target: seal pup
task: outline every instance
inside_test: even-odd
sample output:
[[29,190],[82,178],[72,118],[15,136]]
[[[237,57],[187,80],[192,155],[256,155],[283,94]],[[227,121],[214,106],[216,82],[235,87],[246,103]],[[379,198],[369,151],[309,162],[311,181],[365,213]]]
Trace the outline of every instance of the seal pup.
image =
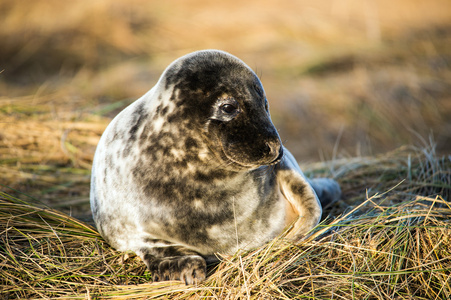
[[215,253],[233,254],[238,249],[249,249],[257,247],[279,235],[289,224],[294,224],[288,236],[294,240],[304,236],[319,222],[322,211],[320,202],[335,201],[341,194],[337,183],[330,179],[319,179],[309,182],[304,176],[295,159],[283,145],[271,120],[264,90],[258,77],[243,61],[223,51],[207,50],[192,53],[175,60],[163,73],[156,85],[148,92],[117,115],[105,130],[98,144],[93,162],[90,199],[94,220],[100,233],[110,245],[120,251],[131,250],[141,257],[151,272],[153,280],[183,280],[187,285],[203,281],[206,276],[206,261],[215,260]]

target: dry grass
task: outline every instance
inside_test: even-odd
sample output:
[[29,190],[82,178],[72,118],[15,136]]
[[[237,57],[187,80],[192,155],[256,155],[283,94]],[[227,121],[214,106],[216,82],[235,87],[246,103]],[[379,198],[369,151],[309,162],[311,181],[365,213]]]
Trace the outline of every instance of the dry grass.
[[59,211],[23,201],[4,193],[0,195],[0,228],[2,242],[0,248],[0,287],[5,298],[69,298],[80,299],[109,298],[113,299],[154,298],[190,299],[194,297],[210,297],[216,299],[264,299],[273,298],[288,299],[295,298],[318,299],[448,299],[451,295],[451,206],[446,200],[451,193],[451,158],[437,157],[432,147],[421,149],[401,149],[383,156],[318,164],[310,168],[310,175],[317,176],[333,171],[343,187],[344,200],[325,211],[332,215],[315,228],[313,235],[307,240],[294,244],[288,242],[281,237],[258,249],[223,257],[220,265],[211,267],[207,281],[199,286],[185,286],[178,282],[151,283],[151,278],[140,259],[130,253],[119,253],[110,248],[92,227]]
[[244,3],[189,0],[174,4],[173,0],[161,2],[139,0],[127,1],[96,1],[95,5],[86,0],[66,3],[56,0],[17,1],[5,0],[0,3],[0,17],[3,21],[0,33],[0,184],[37,197],[45,203],[81,217],[89,216],[88,198],[90,165],[98,139],[108,123],[115,114],[154,85],[163,69],[178,56],[199,48],[218,48],[230,51],[246,61],[261,77],[270,101],[272,118],[286,146],[302,162],[366,156],[390,151],[403,145],[424,145],[421,140],[433,134],[439,154],[448,154],[451,146],[451,8],[448,0],[420,1],[412,6],[410,0],[390,1],[356,1],[300,0],[283,6],[255,0]]

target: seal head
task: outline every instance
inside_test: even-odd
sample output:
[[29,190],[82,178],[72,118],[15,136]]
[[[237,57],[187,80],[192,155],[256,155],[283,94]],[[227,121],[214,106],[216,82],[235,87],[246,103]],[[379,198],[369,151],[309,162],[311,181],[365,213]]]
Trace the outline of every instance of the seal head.
[[218,159],[222,162],[221,166],[233,170],[250,169],[269,164],[273,164],[280,160],[283,152],[280,138],[270,118],[268,104],[263,88],[259,79],[253,71],[239,59],[223,52],[217,51],[200,51],[181,58],[181,61],[171,65],[163,75],[165,89],[172,89],[172,100],[178,109],[168,116],[168,121],[175,121],[186,125],[190,130],[194,129],[203,133],[205,142]]

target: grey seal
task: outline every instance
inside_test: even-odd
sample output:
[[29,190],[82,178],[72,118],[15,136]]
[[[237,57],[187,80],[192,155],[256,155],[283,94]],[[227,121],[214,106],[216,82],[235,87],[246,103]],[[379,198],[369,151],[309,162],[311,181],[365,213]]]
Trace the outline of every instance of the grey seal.
[[98,144],[93,161],[90,200],[94,221],[100,233],[111,246],[121,251],[131,250],[141,257],[151,272],[153,280],[183,280],[187,285],[203,281],[206,276],[206,262],[216,260],[215,253],[232,254],[239,249],[250,249],[260,246],[283,232],[288,225],[293,225],[288,237],[296,240],[306,235],[319,222],[322,212],[320,201],[324,203],[340,198],[340,187],[334,180],[323,178],[310,181],[306,179],[293,156],[282,144],[278,133],[271,120],[266,96],[258,76],[242,61],[228,53],[216,50],[203,50],[183,56],[169,65],[153,88],[118,114],[107,127]]

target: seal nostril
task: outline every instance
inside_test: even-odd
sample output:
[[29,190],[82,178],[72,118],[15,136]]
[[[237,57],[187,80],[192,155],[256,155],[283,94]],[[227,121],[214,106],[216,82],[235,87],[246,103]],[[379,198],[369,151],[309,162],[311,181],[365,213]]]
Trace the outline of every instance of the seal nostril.
[[266,151],[265,152],[269,155],[274,155],[277,150],[270,142],[266,142],[265,145],[266,146],[265,149]]
[[274,140],[269,142],[269,146],[276,152],[278,152],[280,150],[281,144],[280,140],[276,139],[278,140]]
[[283,149],[279,141],[271,141],[265,143],[266,149],[265,149],[268,156],[275,161],[278,161],[281,157],[283,154]]

